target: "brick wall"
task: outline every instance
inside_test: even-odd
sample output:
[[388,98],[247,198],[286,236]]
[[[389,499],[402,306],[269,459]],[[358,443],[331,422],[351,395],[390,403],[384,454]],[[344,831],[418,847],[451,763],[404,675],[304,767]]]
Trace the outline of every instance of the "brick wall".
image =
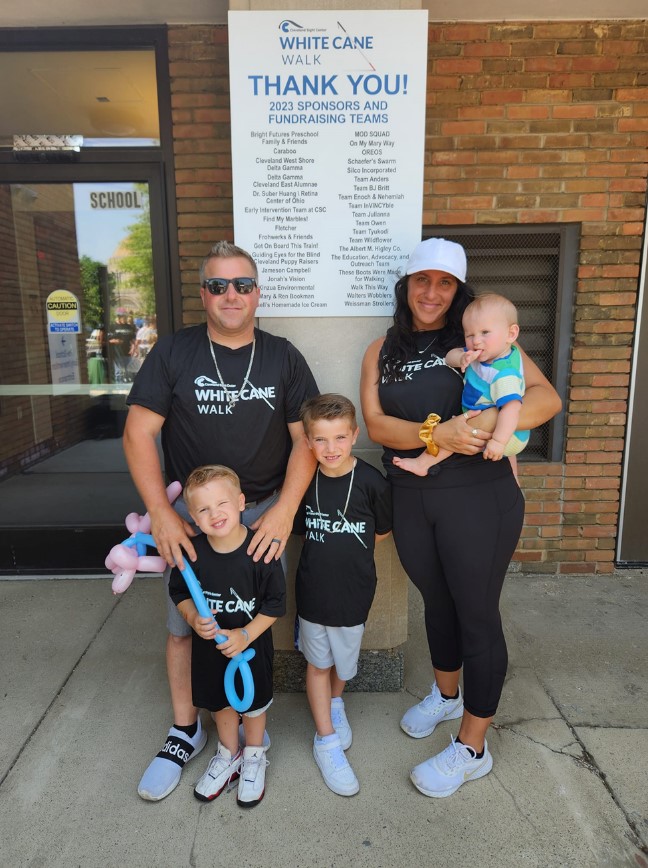
[[169,47],[178,219],[179,250],[181,266],[184,322],[190,324],[202,321],[202,309],[198,293],[197,279],[198,269],[207,249],[216,240],[223,238],[233,240],[233,231],[227,31],[226,27],[195,26],[174,28],[169,30]]
[[[423,224],[454,225],[580,222],[582,226],[564,464],[522,464],[522,481],[527,501],[527,518],[516,559],[525,570],[552,573],[610,572],[613,567],[633,331],[648,168],[648,22],[622,22],[433,24],[429,29],[429,51]],[[186,323],[200,320],[195,274],[206,246],[216,237],[232,237],[232,222],[226,28],[184,27],[169,29],[180,248]]]

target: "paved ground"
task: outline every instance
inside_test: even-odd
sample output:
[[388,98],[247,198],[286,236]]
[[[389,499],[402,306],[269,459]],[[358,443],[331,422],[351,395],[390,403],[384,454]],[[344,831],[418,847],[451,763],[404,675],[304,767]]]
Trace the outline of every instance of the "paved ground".
[[511,663],[504,695],[489,741],[495,764],[491,774],[444,800],[425,799],[409,783],[408,769],[446,745],[456,723],[442,724],[428,740],[410,740],[397,728],[401,713],[428,690],[430,678],[417,594],[412,592],[409,642],[406,647],[406,689],[401,693],[348,695],[347,705],[355,737],[349,756],[361,782],[361,794],[349,800],[333,795],[324,786],[309,752],[313,733],[304,695],[278,694],[268,720],[272,743],[265,801],[251,812],[238,809],[233,792],[208,805],[192,797],[192,787],[216,745],[213,733],[203,754],[188,765],[179,788],[161,804],[144,803],[135,792],[141,772],[162,743],[169,721],[163,659],[162,598],[158,579],[140,579],[121,600],[110,595],[110,580],[0,581],[0,868],[95,868],[175,868],[229,865],[239,868],[363,868],[470,868],[648,867],[648,575],[628,571],[612,576],[542,578],[511,574],[502,601]]

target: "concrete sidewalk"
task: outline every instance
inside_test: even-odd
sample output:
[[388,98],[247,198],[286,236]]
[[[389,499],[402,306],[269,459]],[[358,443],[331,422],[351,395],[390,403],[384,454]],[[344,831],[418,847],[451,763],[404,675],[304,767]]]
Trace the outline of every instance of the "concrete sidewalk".
[[613,576],[541,577],[510,574],[504,593],[503,611],[511,664],[502,702],[488,740],[495,762],[492,773],[443,800],[424,798],[408,779],[409,768],[446,746],[457,722],[442,724],[428,739],[412,740],[399,731],[398,722],[405,709],[428,691],[431,676],[417,592],[411,591],[410,638],[406,648],[406,690],[395,694],[349,694],[346,707],[355,733],[349,756],[362,786],[358,796],[347,800],[325,788],[311,755],[313,729],[304,694],[279,694],[269,714],[270,747],[266,798],[258,808],[245,812],[237,807],[234,793],[223,794],[211,805],[195,801],[191,790],[216,746],[212,727],[207,749],[186,768],[179,788],[161,803],[146,803],[135,794],[140,774],[161,745],[170,721],[164,670],[163,599],[158,579],[138,579],[122,599],[110,595],[110,579],[0,581],[0,867],[121,868],[235,866],[239,868],[294,868],[364,866],[375,868],[469,868],[630,866],[648,868],[648,576],[642,572],[622,572]]

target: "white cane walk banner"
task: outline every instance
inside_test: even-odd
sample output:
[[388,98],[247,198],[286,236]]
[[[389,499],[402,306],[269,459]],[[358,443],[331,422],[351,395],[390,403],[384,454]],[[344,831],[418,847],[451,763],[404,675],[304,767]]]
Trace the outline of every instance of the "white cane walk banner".
[[262,291],[259,316],[349,316],[390,315],[393,310],[393,286],[421,235],[427,56],[427,11],[295,11],[229,12],[229,35],[235,240],[258,262]]

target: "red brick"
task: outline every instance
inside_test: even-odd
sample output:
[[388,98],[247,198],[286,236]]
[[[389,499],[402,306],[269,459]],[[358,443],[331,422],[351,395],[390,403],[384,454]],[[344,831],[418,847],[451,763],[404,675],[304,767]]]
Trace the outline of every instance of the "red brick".
[[459,74],[476,73],[481,71],[482,65],[482,61],[477,58],[440,58],[433,60],[433,68],[437,73],[442,74],[454,73]]

